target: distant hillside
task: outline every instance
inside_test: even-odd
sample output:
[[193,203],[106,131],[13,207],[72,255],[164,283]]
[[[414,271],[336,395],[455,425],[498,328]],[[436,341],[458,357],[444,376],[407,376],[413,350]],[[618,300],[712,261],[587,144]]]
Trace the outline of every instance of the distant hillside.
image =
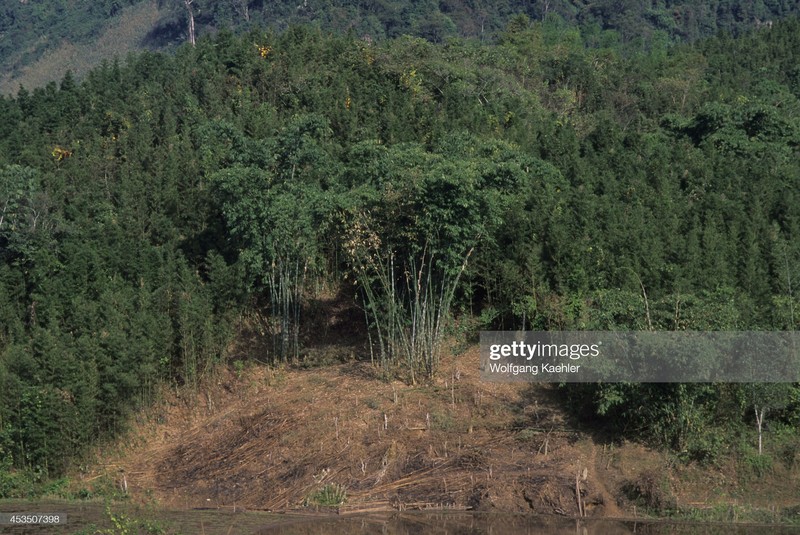
[[[265,26],[280,30],[294,24],[314,24],[333,32],[350,32],[376,40],[408,34],[439,42],[453,36],[474,37],[492,41],[517,15],[523,14],[533,20],[547,19],[563,28],[578,27],[589,45],[616,45],[635,50],[677,41],[691,41],[723,31],[738,35],[743,29],[767,25],[800,11],[800,0],[717,0],[706,2],[655,0],[647,2],[600,0],[503,0],[406,0],[400,1],[368,0],[192,0],[190,6],[198,36],[225,27],[243,29],[254,26]],[[36,87],[61,78],[68,69],[79,75],[100,62],[139,49],[170,49],[188,39],[188,10],[183,0],[39,0],[6,1],[0,12],[0,93],[13,93],[21,86]]]
[[[123,58],[129,53],[151,48],[146,41],[153,27],[157,27],[164,15],[154,2],[146,1],[126,8],[110,18],[96,20],[90,31],[71,34],[67,28],[61,28],[54,23],[52,36],[38,31],[27,34],[20,32],[3,32],[4,37],[10,33],[15,34],[15,39],[4,38],[0,43],[0,57],[4,58],[0,72],[0,94],[15,94],[21,85],[27,88],[41,87],[52,81],[61,80],[68,70],[80,78],[105,60],[112,61],[115,57]],[[9,41],[22,43],[14,51],[8,50]]]

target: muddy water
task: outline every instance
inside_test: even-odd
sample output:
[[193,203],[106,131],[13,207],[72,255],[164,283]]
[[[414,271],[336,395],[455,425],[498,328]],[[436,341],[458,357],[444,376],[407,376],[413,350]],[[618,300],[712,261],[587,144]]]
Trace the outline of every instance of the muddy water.
[[[110,507],[114,516],[126,515],[132,524],[135,519],[141,525],[147,524],[159,528],[166,534],[178,534],[193,535],[197,534],[216,535],[252,534],[285,518],[285,516],[258,512],[235,512],[228,510],[168,510],[139,507],[128,504],[115,503]],[[0,525],[0,535],[32,535],[67,534],[94,535],[97,531],[115,528],[103,504],[94,502],[70,502],[48,501],[27,502],[21,501],[0,501],[0,513],[55,513],[66,514],[67,522],[61,525],[45,526],[20,526]],[[133,529],[131,533],[140,533]]]
[[[182,511],[158,510],[115,504],[112,509],[116,515],[124,514],[143,522],[149,522],[169,534],[237,535],[359,535],[363,534],[404,535],[428,534],[437,535],[527,535],[535,534],[552,535],[623,535],[632,534],[655,535],[738,535],[753,534],[800,535],[800,527],[683,523],[574,520],[557,517],[536,517],[527,515],[499,514],[426,512],[344,517],[303,517],[253,512],[238,512],[214,510],[196,510]],[[66,502],[18,502],[0,501],[0,512],[31,513],[61,513],[67,515],[67,524],[55,526],[0,526],[0,534],[70,534],[93,535],[96,531],[114,527],[102,504]]]
[[379,517],[350,517],[336,518],[323,521],[310,519],[266,527],[256,535],[361,535],[371,534],[394,535],[415,535],[419,534],[446,535],[621,535],[633,534],[654,535],[764,535],[768,534],[785,535],[800,535],[800,527],[791,528],[768,525],[744,525],[683,523],[588,520],[584,521],[557,517],[538,517],[526,515],[502,514],[422,513],[401,513]]

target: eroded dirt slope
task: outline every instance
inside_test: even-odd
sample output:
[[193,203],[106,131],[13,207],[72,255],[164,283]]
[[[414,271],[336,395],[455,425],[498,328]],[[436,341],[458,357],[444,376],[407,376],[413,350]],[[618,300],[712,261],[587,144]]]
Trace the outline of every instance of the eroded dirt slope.
[[634,442],[603,443],[567,420],[554,387],[548,385],[494,384],[479,380],[477,347],[461,355],[447,358],[435,383],[415,386],[381,380],[370,363],[356,362],[309,369],[273,369],[255,364],[222,369],[196,391],[168,391],[159,405],[139,418],[139,423],[93,473],[81,475],[86,480],[101,478],[127,484],[128,491],[135,499],[152,500],[169,507],[221,507],[282,511],[300,508],[327,485],[337,485],[346,491],[346,510],[445,508],[515,511],[580,516],[633,517],[636,513],[628,491],[634,486],[653,505],[671,509],[678,507],[711,508],[725,503],[769,508],[794,504],[797,476],[766,478],[744,493],[733,468],[677,466],[668,454],[652,451]]
[[368,363],[352,363],[306,370],[295,369],[275,370],[260,365],[224,371],[194,394],[173,393],[137,425],[117,455],[107,457],[104,468],[109,477],[126,480],[129,494],[154,496],[163,503],[183,507],[232,506],[283,511],[301,506],[313,493],[332,483],[345,488],[348,508],[372,507],[416,508],[433,507],[516,510],[573,515],[578,513],[577,487],[587,515],[620,515],[611,492],[599,477],[597,445],[568,427],[549,387],[484,383],[479,380],[477,348],[444,363],[439,379],[433,384],[413,387],[399,382],[382,382]]

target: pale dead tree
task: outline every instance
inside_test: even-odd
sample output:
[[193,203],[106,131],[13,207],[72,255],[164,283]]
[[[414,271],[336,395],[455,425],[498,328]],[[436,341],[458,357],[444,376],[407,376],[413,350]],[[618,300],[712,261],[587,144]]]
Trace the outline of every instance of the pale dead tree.
[[198,5],[194,0],[158,0],[157,3],[159,10],[163,9],[164,14],[171,19],[170,24],[179,18],[182,11],[186,13],[188,36],[188,40],[194,48],[196,41],[196,27],[195,14],[203,8],[205,3],[201,0]]
[[185,8],[187,12],[188,21],[189,41],[194,48],[196,42],[195,23],[193,10],[191,6],[194,0],[183,0]]
[[122,494],[127,495],[128,493],[128,484],[126,476],[124,470],[120,470],[120,476],[119,484],[120,490]]
[[770,410],[778,410],[787,406],[791,401],[794,387],[792,383],[754,383],[745,386],[746,391],[749,395],[751,405],[754,411],[755,417],[756,428],[758,435],[758,455],[762,455],[763,451],[763,436],[765,417]]
[[542,20],[543,22],[546,18],[548,14],[550,7],[550,0],[546,0],[543,4],[542,13]]
[[11,199],[6,199],[4,203],[3,204],[2,209],[0,209],[0,229],[2,228],[4,220],[5,220],[6,213],[10,211],[10,209]]
[[238,12],[243,17],[246,22],[250,22],[249,7],[249,0],[234,0],[234,5]]
[[762,455],[762,430],[764,418],[767,407],[763,406],[755,406],[754,408],[756,420],[758,436],[758,455]]

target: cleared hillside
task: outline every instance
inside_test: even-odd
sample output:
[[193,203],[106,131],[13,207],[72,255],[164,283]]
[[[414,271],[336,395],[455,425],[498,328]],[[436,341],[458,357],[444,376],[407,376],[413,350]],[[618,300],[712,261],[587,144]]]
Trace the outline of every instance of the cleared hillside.
[[163,12],[158,9],[156,2],[147,1],[139,3],[123,10],[119,15],[109,20],[99,35],[90,42],[74,42],[65,38],[55,45],[48,46],[45,52],[29,63],[25,62],[25,55],[34,53],[37,47],[43,43],[39,40],[26,49],[19,50],[17,54],[6,61],[0,77],[0,94],[15,94],[22,85],[29,89],[43,86],[52,81],[60,81],[69,70],[78,78],[83,78],[88,71],[106,61],[111,62],[117,59],[123,60],[128,54],[148,48],[146,41],[149,34],[163,16]]
[[[490,384],[479,380],[477,347],[444,360],[442,378],[423,388],[379,380],[370,364],[354,362],[316,369],[271,369],[256,364],[221,371],[196,392],[172,391],[110,450],[116,453],[102,455],[98,470],[82,475],[87,485],[125,480],[134,500],[156,499],[161,506],[286,511],[328,505],[322,509],[346,512],[405,509],[490,510],[574,516],[630,518],[650,514],[688,514],[723,521],[734,506],[741,519],[788,520],[797,504],[800,470],[777,467],[768,477],[753,478],[745,468],[728,463],[715,467],[675,464],[671,457],[630,442],[605,439],[601,430],[576,426],[563,411],[556,387],[546,385]],[[344,503],[319,503],[321,490],[337,488]],[[580,492],[580,507],[576,495],[576,482]]]

